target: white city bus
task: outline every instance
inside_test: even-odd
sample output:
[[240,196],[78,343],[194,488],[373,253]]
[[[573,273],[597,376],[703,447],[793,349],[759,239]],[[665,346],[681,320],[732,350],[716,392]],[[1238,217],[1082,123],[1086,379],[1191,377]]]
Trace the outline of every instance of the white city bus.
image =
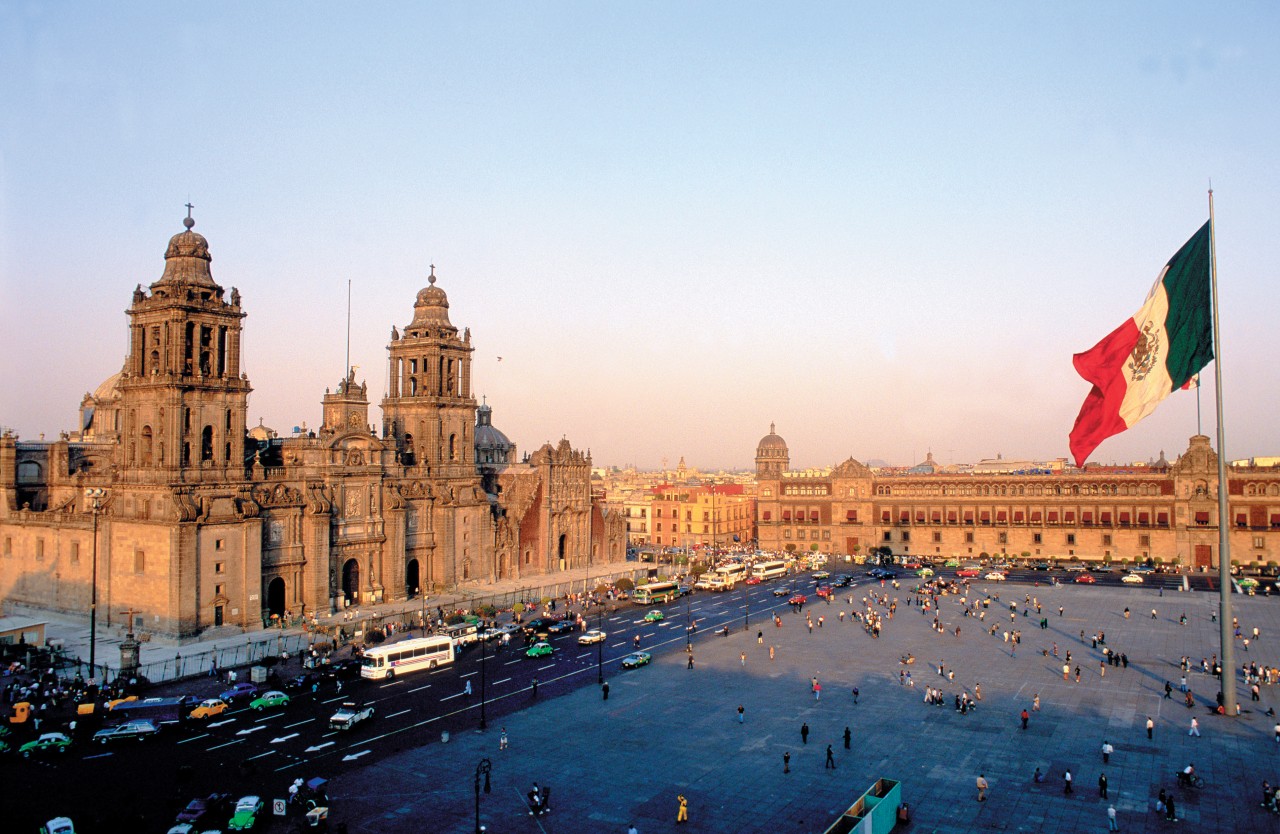
[[768,580],[780,577],[785,576],[787,572],[787,562],[783,560],[757,562],[752,569],[752,575],[762,580]]
[[679,596],[679,585],[675,582],[654,582],[638,586],[633,593],[633,601],[638,604],[648,604],[669,602]]
[[399,674],[425,669],[433,669],[442,664],[451,663],[454,658],[453,640],[447,634],[402,640],[393,644],[366,649],[360,677],[372,679],[393,678]]
[[720,584],[712,590],[727,590],[733,588],[736,583],[745,579],[747,575],[747,569],[745,565],[735,563],[716,568],[715,573],[720,578]]

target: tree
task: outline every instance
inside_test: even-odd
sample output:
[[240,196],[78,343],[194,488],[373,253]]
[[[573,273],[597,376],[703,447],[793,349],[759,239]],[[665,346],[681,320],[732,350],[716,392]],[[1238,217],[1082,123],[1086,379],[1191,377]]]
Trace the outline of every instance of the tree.
[[635,589],[635,584],[633,580],[628,577],[622,577],[614,582],[614,586],[619,590],[630,592]]

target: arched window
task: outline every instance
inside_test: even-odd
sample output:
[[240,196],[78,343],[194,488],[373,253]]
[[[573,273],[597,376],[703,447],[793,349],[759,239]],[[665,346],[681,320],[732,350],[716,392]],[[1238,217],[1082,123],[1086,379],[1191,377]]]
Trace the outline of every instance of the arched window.
[[456,436],[457,435],[451,434],[448,440],[448,458],[452,461],[457,461]]
[[214,457],[213,436],[213,427],[207,424],[202,430],[201,439],[201,461],[212,461]]
[[417,379],[414,377],[409,377],[409,396],[416,396],[418,387]]
[[152,461],[153,435],[151,425],[143,425],[141,432],[141,458],[140,463],[144,466],[150,466]]

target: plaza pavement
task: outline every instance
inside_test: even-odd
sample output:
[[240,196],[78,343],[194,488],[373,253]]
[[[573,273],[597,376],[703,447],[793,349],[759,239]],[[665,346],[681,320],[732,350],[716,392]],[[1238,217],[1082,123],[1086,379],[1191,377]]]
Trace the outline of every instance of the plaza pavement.
[[[1276,687],[1264,687],[1262,704],[1250,704],[1247,686],[1239,685],[1245,714],[1237,720],[1210,715],[1217,681],[1196,671],[1188,681],[1201,705],[1193,710],[1162,696],[1165,680],[1178,687],[1180,656],[1207,657],[1217,650],[1216,595],[1139,588],[1061,587],[976,583],[1001,597],[986,616],[1008,624],[1008,601],[1038,595],[1050,629],[1039,630],[1036,615],[1016,618],[1024,638],[1014,658],[1000,636],[989,637],[976,619],[960,617],[957,597],[942,598],[943,635],[930,630],[931,617],[905,605],[908,585],[884,591],[900,600],[897,614],[875,641],[849,618],[847,598],[881,588],[861,582],[832,603],[804,609],[826,623],[809,634],[802,618],[782,606],[782,629],[753,610],[751,628],[724,638],[702,630],[695,639],[696,668],[688,670],[683,650],[657,655],[652,666],[625,672],[609,667],[610,699],[605,702],[594,682],[562,697],[541,699],[491,722],[487,732],[467,731],[342,775],[331,783],[333,815],[353,832],[459,834],[475,830],[474,775],[481,758],[492,760],[491,793],[481,797],[483,821],[491,834],[622,833],[633,822],[641,834],[674,830],[678,793],[689,798],[688,832],[821,832],[879,776],[901,780],[913,818],[906,830],[929,832],[998,831],[1106,831],[1106,803],[1098,797],[1097,778],[1105,770],[1122,832],[1175,830],[1249,831],[1274,829],[1276,819],[1258,807],[1260,780],[1280,777],[1267,707],[1280,700]],[[1242,628],[1260,627],[1262,639],[1236,657],[1280,664],[1280,607],[1267,599],[1236,596],[1232,599]],[[1181,823],[1168,823],[1152,809],[1159,788],[1175,788],[1174,772],[1190,760],[1208,782],[1204,790],[1175,790]],[[1099,630],[1131,663],[1099,675],[1099,655],[1078,637]],[[527,813],[524,796],[534,781],[551,787],[551,814],[536,819]],[[951,695],[980,681],[983,699],[977,711],[963,716],[950,707]],[[1082,683],[1062,682],[1061,661],[1040,654],[1054,642],[1082,668]],[[899,685],[900,655],[914,653],[914,689]],[[940,684],[949,699],[945,708],[923,704],[924,686]],[[1043,706],[1020,731],[1018,714],[1038,691]],[[987,802],[975,802],[978,773],[991,782]],[[957,675],[945,682],[930,665],[940,660]],[[826,744],[834,746],[837,770],[824,770]],[[1062,774],[1071,769],[1075,794],[1064,797]],[[1187,736],[1191,715],[1199,716],[1202,738]],[[1100,751],[1104,738],[1116,748],[1104,767]],[[809,691],[815,674],[824,686],[820,702]],[[510,749],[498,750],[500,725],[509,733]],[[1157,722],[1153,742],[1144,733],[1148,714]],[[853,730],[852,750],[842,748],[844,726]],[[801,723],[812,729],[807,746],[800,742]],[[1042,785],[1031,781],[1036,766],[1047,775]],[[745,724],[737,722],[737,704],[745,706]],[[792,773],[782,773],[787,750]],[[861,690],[855,707],[851,687]]]

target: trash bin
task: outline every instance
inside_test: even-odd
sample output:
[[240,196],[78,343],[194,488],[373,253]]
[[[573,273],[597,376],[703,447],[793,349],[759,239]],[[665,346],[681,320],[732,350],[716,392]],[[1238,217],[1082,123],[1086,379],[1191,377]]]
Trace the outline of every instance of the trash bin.
[[442,731],[441,736],[441,743],[448,743],[450,738],[450,733],[446,730],[447,731]]
[[253,666],[250,670],[250,681],[256,684],[261,684],[266,682],[268,675],[268,669],[264,666]]
[[908,803],[904,803],[900,804],[897,810],[897,820],[904,823],[910,822],[910,809]]

